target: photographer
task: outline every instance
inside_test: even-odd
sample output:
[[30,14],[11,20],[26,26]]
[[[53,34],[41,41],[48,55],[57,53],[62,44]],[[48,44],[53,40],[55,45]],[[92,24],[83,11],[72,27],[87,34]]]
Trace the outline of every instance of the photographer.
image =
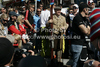
[[87,6],[88,8],[87,4],[83,3],[82,2],[79,6],[79,12],[75,17],[73,20],[72,24],[72,28],[73,36],[80,36],[80,39],[73,39],[71,42],[71,49],[73,56],[73,66],[71,67],[77,67],[77,63],[81,53],[83,46],[85,42],[85,36],[91,35],[90,34],[90,28],[88,20],[87,21],[86,16],[88,13]]

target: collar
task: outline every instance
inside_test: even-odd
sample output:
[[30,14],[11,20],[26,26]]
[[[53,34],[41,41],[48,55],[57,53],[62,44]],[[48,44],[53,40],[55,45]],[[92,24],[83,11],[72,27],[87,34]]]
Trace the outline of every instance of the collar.
[[61,17],[61,15],[58,16],[56,15],[53,16],[57,19],[60,19]]
[[39,17],[37,14],[34,16]]

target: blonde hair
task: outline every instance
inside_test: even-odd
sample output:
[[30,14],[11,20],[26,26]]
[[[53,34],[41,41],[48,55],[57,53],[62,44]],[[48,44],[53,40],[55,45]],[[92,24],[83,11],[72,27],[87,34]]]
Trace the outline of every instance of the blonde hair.
[[0,21],[1,29],[2,30],[4,30],[4,27],[2,23]]
[[16,41],[17,39],[18,43],[18,48],[20,48],[21,50],[22,44],[21,36],[17,34],[13,34],[13,35]]
[[17,23],[18,21],[21,25],[22,24],[21,21],[22,17],[25,17],[23,15],[19,15],[17,19]]
[[2,14],[1,17],[1,19],[8,18],[8,15],[6,14]]
[[[6,14],[2,14],[0,18],[2,19],[7,18],[8,18],[8,15]],[[4,27],[2,23],[0,21],[0,24],[3,31],[4,29]]]

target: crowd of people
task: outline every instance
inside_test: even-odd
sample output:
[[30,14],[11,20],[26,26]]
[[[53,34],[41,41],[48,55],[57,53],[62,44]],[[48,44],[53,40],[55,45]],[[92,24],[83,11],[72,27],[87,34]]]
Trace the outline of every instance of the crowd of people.
[[[16,67],[48,67],[46,66],[55,67],[60,67],[56,64],[50,66],[48,63],[47,64],[43,57],[47,58],[51,58],[51,54],[53,53],[53,59],[56,59],[58,63],[59,62],[62,63],[63,61],[61,60],[64,54],[69,60],[69,56],[72,58],[70,58],[72,61],[72,67],[96,67],[100,65],[99,61],[100,59],[100,55],[99,49],[100,51],[99,38],[99,14],[100,10],[99,8],[95,8],[95,4],[93,1],[89,1],[88,4],[82,2],[78,5],[74,3],[71,3],[65,12],[62,9],[62,5],[56,5],[56,3],[52,4],[53,8],[51,11],[50,7],[52,7],[50,5],[44,6],[43,4],[39,3],[36,10],[36,14],[35,12],[35,8],[36,6],[30,2],[26,3],[25,3],[21,6],[20,7],[14,6],[6,8],[5,7],[1,8],[0,15],[0,67],[5,67],[3,66],[11,67],[9,66]],[[91,43],[90,41],[87,41],[87,39],[91,39]],[[86,59],[83,61],[79,59],[81,59]],[[56,61],[51,61],[51,63],[53,62],[55,63]],[[51,48],[53,48],[53,52],[50,51],[52,51]],[[97,48],[96,50],[94,47],[94,46]],[[82,53],[83,55],[85,57],[82,57]],[[52,12],[52,17],[51,15]],[[85,49],[86,51],[83,50]],[[53,16],[53,20],[52,18]]]

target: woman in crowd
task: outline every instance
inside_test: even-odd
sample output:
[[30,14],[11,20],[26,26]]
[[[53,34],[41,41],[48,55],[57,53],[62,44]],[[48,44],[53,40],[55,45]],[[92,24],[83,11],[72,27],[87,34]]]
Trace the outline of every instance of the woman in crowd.
[[17,19],[17,21],[19,24],[19,29],[22,35],[22,39],[24,44],[25,44],[30,41],[28,35],[26,33],[26,29],[24,27],[24,20],[25,22],[24,17],[23,15],[19,15]]

